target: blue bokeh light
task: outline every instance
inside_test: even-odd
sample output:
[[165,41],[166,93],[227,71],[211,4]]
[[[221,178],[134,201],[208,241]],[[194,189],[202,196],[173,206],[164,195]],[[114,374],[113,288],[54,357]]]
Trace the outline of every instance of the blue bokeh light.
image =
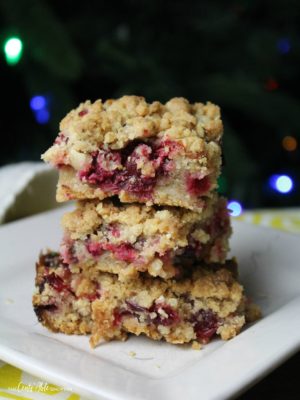
[[290,51],[291,47],[290,40],[286,38],[280,38],[277,43],[277,47],[278,51],[282,54],[286,54]]
[[42,109],[46,107],[47,102],[45,97],[41,95],[36,95],[38,96],[33,96],[30,101],[30,108],[34,111],[42,110]]
[[240,216],[243,210],[242,206],[239,202],[235,201],[230,201],[227,207],[229,211],[231,216],[235,217]]
[[35,115],[36,121],[40,124],[45,124],[49,121],[50,117],[50,115],[49,111],[45,109],[42,109],[37,111],[36,110]]
[[294,184],[293,185],[293,180],[287,175],[272,175],[269,180],[269,183],[272,189],[273,189],[280,193],[285,194],[290,193],[288,192],[292,191]]

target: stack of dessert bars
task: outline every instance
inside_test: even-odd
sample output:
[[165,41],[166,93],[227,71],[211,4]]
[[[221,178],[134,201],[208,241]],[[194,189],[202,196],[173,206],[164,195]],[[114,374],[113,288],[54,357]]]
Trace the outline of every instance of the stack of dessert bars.
[[40,322],[50,330],[70,334],[91,334],[90,342],[93,347],[102,342],[114,339],[125,340],[129,332],[136,335],[143,334],[155,340],[164,339],[168,342],[178,344],[191,342],[195,348],[217,335],[226,340],[238,334],[247,319],[258,317],[258,310],[251,307],[237,278],[237,266],[234,259],[227,260],[228,242],[231,231],[226,200],[217,194],[217,181],[221,167],[221,139],[223,130],[219,107],[211,103],[190,103],[182,98],[173,98],[164,105],[157,101],[148,104],[143,97],[125,96],[117,100],[84,102],[61,121],[60,132],[53,145],[43,156],[44,160],[57,167],[59,171],[57,198],[59,202],[77,200],[76,209],[63,215],[62,224],[64,232],[59,252],[46,251],[41,254],[36,267],[36,291],[33,297],[34,310]]

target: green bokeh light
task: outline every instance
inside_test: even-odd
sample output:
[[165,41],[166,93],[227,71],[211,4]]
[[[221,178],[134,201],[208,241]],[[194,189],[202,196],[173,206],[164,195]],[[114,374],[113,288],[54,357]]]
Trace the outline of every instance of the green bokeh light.
[[227,182],[226,178],[222,175],[218,178],[218,192],[222,194],[226,193],[227,189]]
[[23,44],[21,40],[17,37],[12,37],[8,39],[7,39],[4,44],[4,51],[6,60],[9,65],[13,65],[18,63],[22,56]]

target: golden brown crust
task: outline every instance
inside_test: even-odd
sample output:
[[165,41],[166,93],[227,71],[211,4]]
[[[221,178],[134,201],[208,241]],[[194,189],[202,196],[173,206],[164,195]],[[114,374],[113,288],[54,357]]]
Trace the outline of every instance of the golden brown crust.
[[[208,310],[223,320],[217,331],[225,341],[237,335],[246,321],[243,312],[237,311],[244,309],[244,302],[243,289],[229,270],[222,268],[216,271],[200,268],[192,274],[191,278],[180,281],[161,281],[160,279],[142,278],[122,283],[115,280],[110,274],[103,275],[102,288],[104,295],[98,300],[93,303],[92,308],[93,327],[91,341],[93,347],[103,340],[119,339],[124,337],[124,333],[143,334],[155,340],[164,339],[171,343],[177,344],[186,343],[197,339],[194,331],[190,322],[188,322],[192,307],[189,299],[192,299],[195,309]],[[125,315],[120,324],[116,324],[115,320],[112,316],[115,309],[121,309],[124,304],[124,299],[128,299],[138,306],[148,308],[159,300],[173,308],[180,318],[181,322],[172,326],[158,326],[144,322],[140,319]]]
[[180,208],[165,207],[160,209],[139,204],[126,204],[116,205],[110,201],[98,202],[100,201],[84,201],[78,202],[74,211],[64,214],[62,218],[62,227],[70,233],[72,239],[76,239],[88,234],[92,234],[97,229],[103,225],[116,224],[120,225],[127,229],[127,242],[131,232],[134,236],[134,240],[138,235],[156,235],[169,234],[174,243],[180,243],[179,232],[188,226],[201,222],[212,216],[216,208],[220,207],[221,201],[225,208],[227,206],[225,200],[215,195],[213,199],[207,200],[201,212],[195,212]]
[[[98,146],[103,143],[113,149],[120,149],[126,146],[128,142],[137,139],[143,139],[156,136],[161,137],[165,135],[171,138],[193,138],[188,145],[189,148],[198,147],[201,142],[196,138],[201,138],[207,141],[220,140],[223,130],[219,107],[209,102],[205,104],[200,103],[190,104],[185,98],[173,98],[165,104],[156,101],[151,104],[147,103],[143,97],[133,96],[124,96],[118,99],[104,101],[98,100],[93,103],[89,101],[80,104],[78,108],[71,111],[61,122],[60,127],[61,131],[66,133],[69,138],[82,141]],[[77,149],[87,150],[83,143],[78,143]]]
[[90,266],[94,266],[101,271],[118,274],[120,279],[131,279],[142,272],[168,279],[184,273],[184,267],[190,268],[197,262],[204,260],[208,262],[225,262],[228,251],[228,241],[231,231],[226,200],[215,195],[212,199],[207,199],[200,213],[191,211],[181,208],[167,207],[161,208],[149,207],[139,204],[127,204],[115,205],[110,201],[84,201],[78,202],[76,209],[62,217],[62,224],[65,234],[61,247],[61,251],[66,262],[74,263],[81,262]]
[[[32,299],[39,321],[51,331],[73,334],[86,334],[92,331],[90,343],[94,347],[101,342],[114,339],[125,340],[129,332],[138,335],[143,334],[155,340],[163,339],[171,343],[179,344],[198,341],[205,342],[215,333],[226,341],[238,334],[245,322],[245,311],[249,306],[243,292],[243,288],[237,280],[233,271],[234,260],[230,260],[223,268],[219,265],[212,267],[200,264],[188,279],[163,281],[159,278],[140,277],[132,281],[120,282],[115,275],[84,268],[66,273],[66,265],[59,261],[49,264],[50,257],[41,256],[37,269],[37,291]],[[49,276],[61,277],[62,281],[50,280]],[[98,298],[94,297],[99,292]]]

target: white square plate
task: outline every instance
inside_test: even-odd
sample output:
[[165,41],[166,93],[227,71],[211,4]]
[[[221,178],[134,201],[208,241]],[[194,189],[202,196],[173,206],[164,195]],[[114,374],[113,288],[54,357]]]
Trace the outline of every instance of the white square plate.
[[56,210],[4,226],[0,230],[0,358],[44,379],[75,391],[91,399],[120,400],[177,400],[181,399],[198,400],[226,399],[235,396],[261,378],[294,353],[300,346],[300,237],[235,221],[232,242],[232,251],[239,259],[242,281],[255,302],[261,305],[265,317],[245,330],[238,336],[227,343],[216,339],[199,352],[187,347],[174,346],[161,342],[154,342],[144,338],[131,338],[126,342],[111,342],[90,350],[87,337],[66,336],[61,334],[52,334],[38,324],[31,305],[36,260],[40,250],[46,247],[56,249],[62,235],[59,225],[60,217],[66,208]]

